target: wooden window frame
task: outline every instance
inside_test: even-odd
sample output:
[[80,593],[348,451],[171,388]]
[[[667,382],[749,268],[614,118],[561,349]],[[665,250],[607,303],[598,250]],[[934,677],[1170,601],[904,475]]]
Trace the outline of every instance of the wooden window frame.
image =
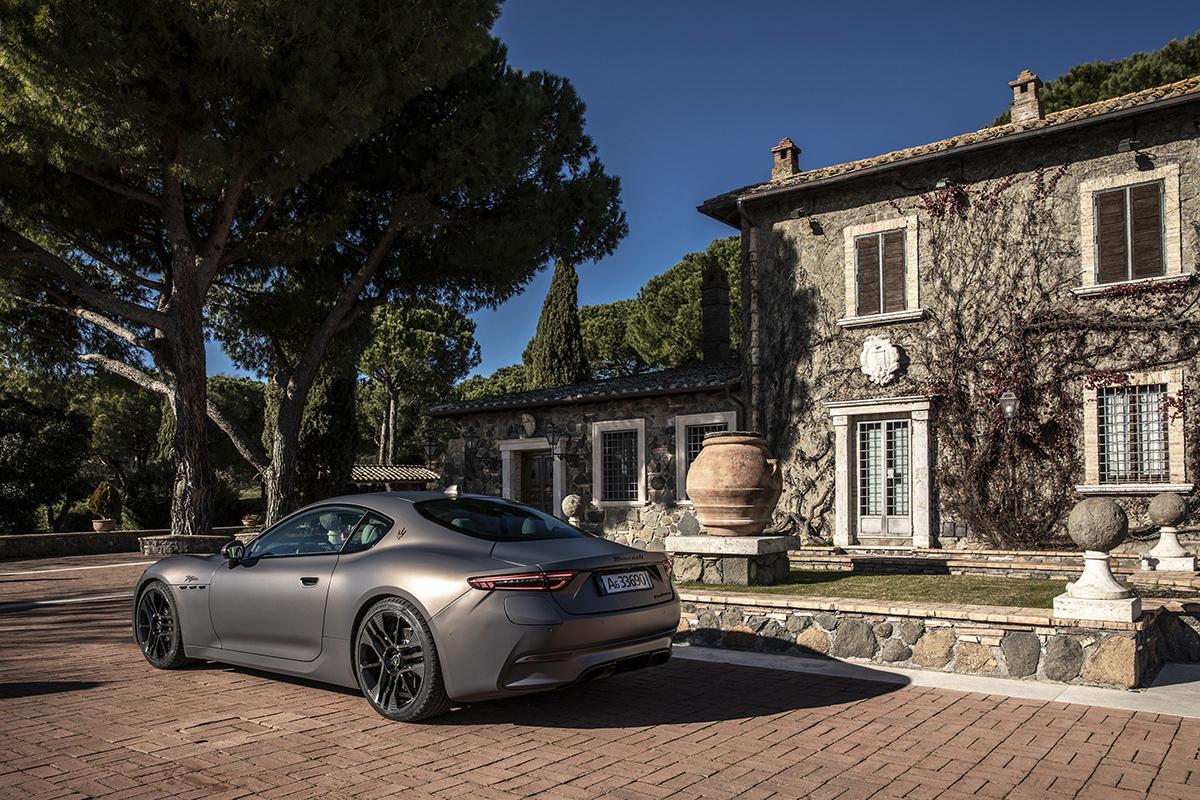
[[[1167,164],[1150,170],[1138,170],[1082,181],[1079,186],[1080,198],[1080,250],[1081,254],[1080,285],[1070,291],[1081,297],[1101,295],[1113,286],[1133,284],[1171,282],[1186,279],[1191,273],[1184,274],[1183,262],[1184,231],[1181,220],[1179,164]],[[1164,275],[1110,283],[1098,283],[1099,260],[1097,251],[1098,227],[1095,210],[1095,196],[1109,190],[1128,188],[1161,180],[1162,186],[1161,205],[1162,215]]]
[[[1166,277],[1166,257],[1167,243],[1165,225],[1167,213],[1165,198],[1165,183],[1161,178],[1095,191],[1092,196],[1094,226],[1092,246],[1094,250],[1094,271],[1093,280],[1095,285],[1109,286],[1141,280],[1161,279]],[[1135,260],[1133,226],[1132,190],[1144,186],[1156,185],[1159,190],[1159,231],[1162,274],[1140,278],[1134,278],[1134,264]],[[1099,215],[1098,206],[1101,196],[1121,192],[1124,200],[1125,228],[1125,280],[1103,282],[1100,280],[1101,264]]]
[[[844,242],[845,316],[835,322],[840,328],[851,328],[876,326],[921,319],[926,314],[920,305],[919,277],[920,263],[918,228],[918,217],[914,214],[901,217],[891,217],[870,222],[848,226],[843,229]],[[882,235],[892,231],[904,231],[904,296],[905,306],[903,310],[858,316],[857,241],[864,236],[880,235],[880,259],[883,259]],[[883,287],[881,279],[881,309],[883,305]]]

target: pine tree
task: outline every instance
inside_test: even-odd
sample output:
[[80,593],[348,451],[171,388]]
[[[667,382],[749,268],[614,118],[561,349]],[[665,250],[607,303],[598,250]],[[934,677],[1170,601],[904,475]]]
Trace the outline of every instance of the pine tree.
[[557,264],[545,299],[535,334],[525,350],[524,360],[529,388],[541,388],[568,384],[590,380],[591,376],[585,352],[579,319],[577,294],[578,278],[573,266],[560,260]]

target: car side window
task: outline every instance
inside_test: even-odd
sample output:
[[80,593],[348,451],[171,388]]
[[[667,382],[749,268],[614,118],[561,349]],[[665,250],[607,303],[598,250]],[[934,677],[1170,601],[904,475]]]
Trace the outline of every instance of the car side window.
[[346,540],[341,551],[344,554],[360,552],[369,549],[385,536],[393,525],[392,521],[378,514],[369,511],[362,518],[353,532]]
[[303,555],[336,554],[353,532],[364,515],[363,509],[346,506],[324,506],[301,513],[283,521],[254,540],[247,549],[246,558],[260,558]]

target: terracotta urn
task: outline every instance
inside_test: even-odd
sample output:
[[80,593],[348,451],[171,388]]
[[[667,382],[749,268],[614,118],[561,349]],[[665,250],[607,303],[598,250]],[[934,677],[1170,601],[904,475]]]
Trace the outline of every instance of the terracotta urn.
[[93,519],[92,524],[94,532],[110,532],[116,529],[117,523],[118,521],[114,519],[100,518],[98,519]]
[[701,450],[687,472],[687,495],[695,507],[698,520],[710,534],[725,536],[746,536],[761,535],[768,524],[782,490],[782,474],[777,460],[768,456],[764,438],[756,432],[721,432],[705,435]]

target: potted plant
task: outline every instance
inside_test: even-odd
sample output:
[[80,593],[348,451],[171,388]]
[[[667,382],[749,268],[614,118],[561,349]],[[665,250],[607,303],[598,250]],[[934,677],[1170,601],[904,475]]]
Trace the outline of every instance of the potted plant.
[[121,513],[123,504],[120,492],[106,481],[102,481],[93,492],[89,498],[87,504],[88,508],[96,518],[92,522],[94,532],[108,532],[116,529]]
[[256,513],[247,513],[241,519],[242,526],[248,528],[260,527],[263,523],[263,515]]

